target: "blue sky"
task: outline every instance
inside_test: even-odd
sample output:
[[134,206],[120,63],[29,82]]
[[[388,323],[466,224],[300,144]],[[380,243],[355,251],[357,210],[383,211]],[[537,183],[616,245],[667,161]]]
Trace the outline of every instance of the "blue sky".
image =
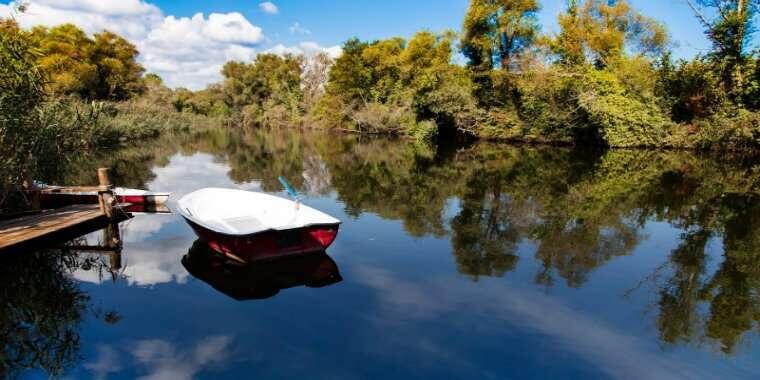
[[[319,50],[335,56],[339,55],[342,43],[352,37],[369,40],[399,36],[408,37],[420,30],[442,31],[448,29],[459,31],[469,0],[386,1],[354,0],[270,0],[263,7],[262,0],[182,0],[28,0],[28,10],[23,14],[14,14],[12,6],[22,0],[0,0],[0,16],[14,15],[22,26],[46,25],[51,26],[67,22],[74,23],[90,34],[108,29],[122,35],[135,44],[141,53],[139,59],[149,72],[158,73],[169,86],[199,89],[219,80],[221,65],[230,60],[250,61],[261,52],[310,54]],[[636,8],[666,24],[672,37],[674,57],[687,58],[708,51],[710,45],[694,15],[684,0],[630,0]],[[557,31],[556,17],[565,6],[567,0],[543,0],[539,20],[545,32]]]
[[[364,39],[375,39],[396,36],[408,36],[421,29],[437,31],[449,28],[459,30],[469,0],[442,0],[420,1],[387,0],[383,1],[359,0],[284,0],[274,1],[280,13],[270,16],[259,9],[258,2],[247,0],[190,1],[158,0],[153,2],[158,5],[168,14],[191,16],[197,12],[241,12],[253,23],[263,28],[271,44],[281,43],[291,45],[299,42],[305,36],[290,32],[289,27],[297,22],[311,33],[311,39],[325,46],[340,44],[348,38],[354,36]],[[673,48],[678,57],[688,57],[710,48],[698,22],[684,0],[632,0],[633,5],[645,14],[665,22],[676,44]],[[546,30],[556,30],[556,16],[565,6],[566,0],[543,0],[540,21]]]

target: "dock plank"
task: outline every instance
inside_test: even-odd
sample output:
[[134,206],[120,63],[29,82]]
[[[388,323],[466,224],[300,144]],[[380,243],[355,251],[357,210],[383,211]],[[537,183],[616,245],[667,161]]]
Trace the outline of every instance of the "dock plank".
[[[0,250],[35,240],[89,222],[106,217],[97,205],[73,205],[57,209],[44,211],[38,214],[26,216],[10,220],[0,221]],[[121,207],[127,206],[122,203]]]

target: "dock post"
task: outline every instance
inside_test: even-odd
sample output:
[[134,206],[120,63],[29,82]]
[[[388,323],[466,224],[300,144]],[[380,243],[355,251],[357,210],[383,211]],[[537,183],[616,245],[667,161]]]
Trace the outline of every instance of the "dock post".
[[99,183],[98,194],[100,209],[109,219],[114,219],[115,215],[113,208],[115,199],[113,193],[108,168],[99,168],[97,171]]
[[22,187],[26,192],[29,197],[30,208],[33,210],[40,210],[41,206],[40,198],[40,194],[39,190],[32,179],[28,171],[24,169],[22,176]]

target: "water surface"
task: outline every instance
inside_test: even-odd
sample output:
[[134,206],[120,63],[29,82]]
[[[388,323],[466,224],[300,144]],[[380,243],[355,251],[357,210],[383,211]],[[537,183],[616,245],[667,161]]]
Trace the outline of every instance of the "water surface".
[[[95,166],[109,165],[116,184],[172,192],[174,200],[200,187],[219,186],[263,191],[285,196],[276,177],[285,175],[309,204],[344,221],[337,239],[324,256],[246,271],[231,270],[206,257],[189,227],[178,215],[139,215],[119,226],[125,243],[120,258],[86,251],[53,250],[3,256],[0,268],[0,333],[4,334],[0,374],[24,378],[45,378],[50,375],[72,378],[359,378],[760,378],[758,327],[760,316],[760,167],[755,159],[676,152],[620,151],[593,154],[561,149],[485,144],[432,148],[389,139],[288,131],[212,131],[174,137],[74,164],[49,181],[65,183],[95,183]],[[308,276],[320,264],[340,275],[322,283]],[[103,234],[97,232],[76,240],[76,244],[97,244]]]

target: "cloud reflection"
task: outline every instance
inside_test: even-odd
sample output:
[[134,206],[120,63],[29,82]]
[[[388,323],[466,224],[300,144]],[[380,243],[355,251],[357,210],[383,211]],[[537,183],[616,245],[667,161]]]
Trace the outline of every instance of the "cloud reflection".
[[[178,348],[168,341],[160,339],[149,339],[137,341],[126,350],[131,357],[132,363],[129,367],[146,374],[136,378],[150,380],[178,380],[195,378],[200,372],[223,364],[228,357],[228,350],[232,339],[227,336],[210,336],[202,339],[195,346],[184,349]],[[92,372],[94,377],[98,379],[105,379],[111,373],[120,372],[125,366],[120,362],[119,357],[130,357],[122,355],[114,347],[107,345],[102,345],[97,347],[97,359],[91,363],[87,363],[83,366]]]
[[[553,340],[558,345],[554,352],[571,352],[611,378],[632,379],[646,378],[667,379],[719,377],[718,373],[710,374],[703,368],[680,362],[672,356],[660,355],[657,349],[652,349],[645,340],[620,330],[588,315],[570,308],[561,299],[531,290],[505,286],[497,282],[483,282],[464,287],[459,283],[454,288],[443,281],[413,282],[402,279],[387,270],[370,267],[359,267],[354,270],[357,280],[377,290],[381,312],[372,317],[376,324],[392,323],[397,331],[418,326],[418,320],[431,320],[445,318],[446,313],[466,310],[469,315],[503,319],[501,323],[480,324],[479,329],[500,330],[507,328],[523,331],[535,331]],[[388,340],[389,345],[402,344],[408,347],[409,336],[415,336],[414,340],[421,343],[415,349],[425,356],[430,354],[430,347],[436,347],[435,356],[456,360],[459,366],[468,366],[466,353],[442,351],[441,347],[452,347],[444,342],[436,341],[436,336],[420,336],[419,330],[396,334],[407,337],[400,341]],[[393,348],[380,350],[394,352]],[[490,331],[495,334],[504,331]]]

